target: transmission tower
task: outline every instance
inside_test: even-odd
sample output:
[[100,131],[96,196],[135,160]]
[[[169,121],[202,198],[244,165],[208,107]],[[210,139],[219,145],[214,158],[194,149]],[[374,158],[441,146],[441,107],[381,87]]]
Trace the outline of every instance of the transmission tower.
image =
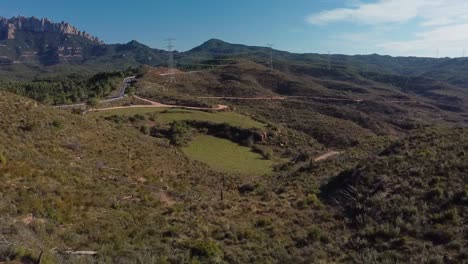
[[328,69],[330,72],[331,68],[331,58],[330,51],[328,51]]
[[169,59],[168,63],[169,69],[170,83],[174,83],[176,82],[175,77],[174,64],[174,60],[173,47],[174,49],[173,41],[175,41],[175,39],[173,38],[168,38],[167,40],[166,38],[167,45],[168,46],[166,46],[169,53]]
[[273,70],[273,50],[274,44],[267,44],[268,47],[270,47],[270,71],[272,74]]

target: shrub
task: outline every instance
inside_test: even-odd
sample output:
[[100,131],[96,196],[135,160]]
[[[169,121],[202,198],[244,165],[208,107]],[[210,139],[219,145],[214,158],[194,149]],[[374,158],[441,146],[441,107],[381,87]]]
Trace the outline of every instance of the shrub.
[[72,114],[81,115],[83,114],[83,111],[81,109],[75,108],[71,110],[71,112]]
[[258,220],[257,221],[255,225],[256,227],[260,228],[270,226],[272,224],[272,220],[269,218],[262,218]]
[[95,106],[99,105],[100,101],[98,98],[92,97],[94,98],[89,98],[86,103],[88,106],[93,107],[97,107]]
[[7,159],[6,159],[5,155],[0,152],[0,168],[5,167],[7,163]]
[[24,122],[19,128],[23,131],[28,132],[30,132],[36,129],[39,126],[35,123],[30,121],[28,121]]
[[442,198],[442,197],[444,193],[443,189],[439,187],[435,187],[428,192],[426,196],[429,199],[434,200]]
[[135,114],[134,116],[135,120],[143,121],[147,119],[146,118],[144,115],[139,114]]
[[146,135],[149,135],[150,134],[150,130],[149,127],[148,127],[144,125],[140,126],[140,132]]
[[53,120],[51,124],[51,126],[52,126],[59,129],[63,128],[63,123],[61,121],[57,120]]
[[195,241],[191,246],[191,252],[192,256],[204,257],[210,259],[214,259],[221,260],[224,254],[220,247],[214,242],[212,241]]
[[20,261],[17,263],[36,263],[37,260],[34,258],[32,252],[26,248],[18,245],[19,246],[13,246],[8,249],[6,253],[5,251],[0,258],[1,259],[2,257],[8,260],[16,260]]
[[170,137],[171,143],[177,146],[183,146],[187,144],[190,140],[192,136],[192,131],[191,127],[186,124],[185,122],[180,122],[176,121],[171,124],[170,133]]
[[319,199],[315,193],[312,193],[307,195],[306,200],[307,204],[311,204],[317,206],[322,206],[322,203]]
[[324,237],[322,233],[322,230],[318,227],[314,226],[310,228],[309,228],[307,232],[307,236],[310,240],[315,242],[316,241],[322,240],[322,237]]
[[438,227],[438,228],[431,230],[427,231],[425,235],[426,239],[432,241],[434,245],[446,244],[450,242],[454,239],[454,234],[452,233],[448,230],[441,228],[443,227]]

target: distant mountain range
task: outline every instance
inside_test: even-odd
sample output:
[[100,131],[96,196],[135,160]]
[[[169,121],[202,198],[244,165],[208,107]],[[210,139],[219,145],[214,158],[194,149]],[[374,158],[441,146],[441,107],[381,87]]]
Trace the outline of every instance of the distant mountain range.
[[[65,22],[55,23],[45,19],[19,17],[8,19],[0,17],[0,76],[21,78],[32,77],[49,72],[65,71],[70,69],[84,71],[101,71],[114,70],[143,65],[158,66],[166,66],[169,57],[167,51],[151,48],[134,40],[124,44],[106,44],[85,32],[80,30]],[[401,57],[382,56],[376,54],[351,56],[347,55],[299,54],[274,50],[274,65],[277,70],[321,77],[346,80],[349,76],[357,74],[367,78],[377,78],[382,79],[382,75],[387,75],[384,79],[394,81],[399,78],[389,76],[417,77],[438,80],[449,84],[467,88],[468,70],[468,59]],[[174,52],[177,68],[195,69],[207,67],[224,65],[235,59],[248,59],[260,64],[269,65],[270,48],[227,43],[217,39],[211,39],[199,46],[185,52]]]
[[[0,64],[7,66],[18,64],[23,64],[47,66],[52,66],[62,64],[68,65],[103,66],[102,68],[116,68],[140,65],[141,64],[158,65],[164,62],[161,58],[162,51],[152,49],[135,41],[124,44],[106,45],[98,38],[78,29],[66,22],[56,23],[44,18],[40,19],[33,17],[28,18],[24,17],[19,17],[8,19],[0,17]],[[106,66],[106,64],[112,64],[112,66]]]

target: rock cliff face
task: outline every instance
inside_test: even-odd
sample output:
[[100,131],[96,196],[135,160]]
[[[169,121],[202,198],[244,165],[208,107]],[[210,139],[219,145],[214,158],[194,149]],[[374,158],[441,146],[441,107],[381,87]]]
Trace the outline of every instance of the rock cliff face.
[[100,44],[104,44],[98,38],[90,35],[84,31],[80,31],[68,23],[64,22],[59,23],[55,23],[45,18],[40,19],[33,17],[25,18],[27,17],[17,17],[9,19],[0,17],[0,40],[11,39],[15,39],[15,35],[20,31],[40,33],[48,32],[64,34],[71,35],[77,35],[85,38],[91,41]]

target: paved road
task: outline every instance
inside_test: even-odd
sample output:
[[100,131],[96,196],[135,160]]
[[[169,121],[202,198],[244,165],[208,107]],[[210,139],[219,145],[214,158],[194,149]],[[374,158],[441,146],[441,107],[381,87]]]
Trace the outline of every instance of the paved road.
[[[136,77],[135,76],[132,76],[125,78],[122,83],[118,94],[117,96],[110,98],[107,100],[112,100],[119,99],[123,98],[125,96],[125,92],[126,90],[132,82],[133,81],[134,81]],[[105,99],[104,101],[106,101]]]
[[[102,103],[107,103],[119,100],[125,97],[125,93],[126,89],[130,86],[131,82],[135,80],[136,76],[131,76],[125,78],[119,88],[119,92],[117,96],[112,97],[99,101]],[[60,109],[67,108],[78,108],[85,107],[87,103],[79,103],[75,104],[63,105],[52,106],[55,108],[62,108]]]

